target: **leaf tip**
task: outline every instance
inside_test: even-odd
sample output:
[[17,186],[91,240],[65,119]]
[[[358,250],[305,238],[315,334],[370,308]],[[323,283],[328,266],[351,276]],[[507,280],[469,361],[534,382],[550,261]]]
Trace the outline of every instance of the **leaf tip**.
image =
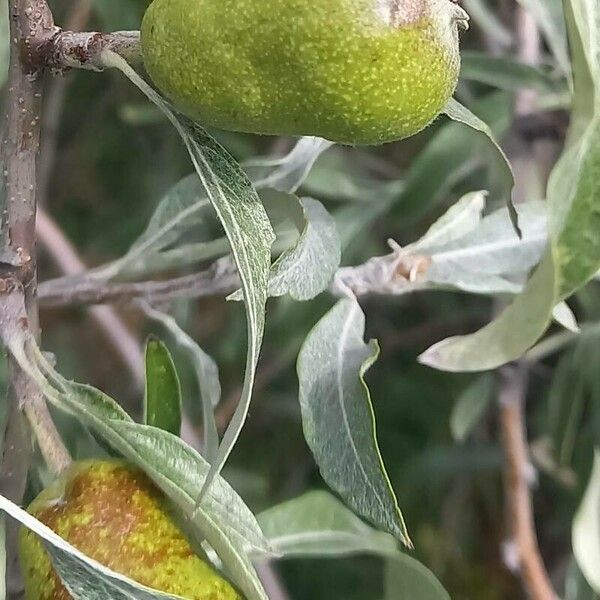
[[421,354],[419,355],[417,359],[419,363],[425,366],[433,368],[441,368],[438,366],[440,363],[440,348],[443,344],[443,341],[437,343],[430,347]]
[[481,370],[465,364],[458,364],[456,360],[455,343],[465,338],[462,336],[455,336],[440,341],[433,345],[422,353],[417,359],[420,364],[437,370],[449,372],[464,372]]

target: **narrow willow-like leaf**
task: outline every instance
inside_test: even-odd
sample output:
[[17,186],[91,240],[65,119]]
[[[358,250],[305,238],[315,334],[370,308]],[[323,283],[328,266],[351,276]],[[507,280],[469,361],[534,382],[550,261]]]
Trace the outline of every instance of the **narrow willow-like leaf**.
[[146,342],[145,355],[145,385],[144,408],[144,423],[162,429],[176,435],[180,435],[182,402],[181,397],[181,388],[176,368],[168,348],[159,339],[151,338]]
[[[460,336],[442,341],[426,351],[419,359],[424,363],[440,369],[454,371],[473,371],[491,369],[520,357],[541,337],[551,321],[554,306],[593,277],[600,265],[600,242],[596,240],[598,231],[596,206],[600,204],[600,194],[593,183],[600,172],[600,118],[591,128],[581,142],[567,152],[554,171],[549,187],[549,198],[565,204],[571,199],[572,210],[565,217],[565,227],[533,275],[524,291],[515,300],[497,319],[471,336]],[[581,156],[582,150],[587,158],[582,165]]]
[[521,291],[531,268],[538,263],[547,243],[547,220],[545,203],[535,202],[520,204],[518,210],[522,239],[516,236],[505,207],[481,218],[482,193],[468,194],[442,216],[421,239],[405,247],[392,244],[393,253],[373,258],[361,265],[339,269],[334,280],[334,290],[342,294],[344,285],[359,294],[378,293],[389,295],[401,295],[420,291],[453,289],[476,294],[516,294]]
[[511,166],[506,155],[496,140],[489,126],[483,121],[469,110],[454,99],[451,98],[444,109],[444,113],[453,120],[466,125],[477,131],[481,132],[487,138],[494,148],[498,156],[498,163],[504,190],[505,200],[507,204],[512,222],[517,232],[519,232],[517,212],[512,202],[512,191],[514,184],[514,179]]
[[419,358],[422,363],[435,368],[455,372],[488,370],[520,357],[546,330],[555,304],[552,291],[554,287],[554,273],[551,259],[547,256],[535,271],[526,288],[501,314],[497,319],[474,334],[449,338],[436,344],[424,352]]
[[172,600],[176,599],[183,600],[181,597],[163,593],[149,588],[111,570],[85,555],[61,538],[49,528],[12,502],[0,495],[0,510],[5,512],[35,533],[41,538],[62,581],[71,596],[76,600]]
[[[30,340],[36,362],[35,367],[14,341],[10,347],[22,367],[32,374],[41,386],[46,398],[58,408],[74,415],[113,448],[143,470],[186,515],[186,523],[199,541],[205,540],[216,552],[231,578],[250,600],[267,600],[264,590],[248,557],[248,552],[270,554],[270,548],[254,516],[238,495],[221,477],[217,477],[198,507],[196,500],[210,470],[210,465],[192,448],[179,438],[163,430],[135,423],[115,401],[93,387],[68,381],[52,369]],[[36,367],[44,370],[45,376],[35,371]]]
[[303,198],[299,200],[304,212],[305,226],[296,245],[283,253],[273,265],[269,285],[269,295],[275,297],[288,294],[293,298],[300,301],[312,299],[326,289],[340,264],[341,256],[341,244],[334,220],[319,201],[309,198]]
[[221,398],[221,387],[218,367],[216,363],[177,323],[173,317],[148,306],[143,305],[144,312],[151,318],[162,324],[170,333],[177,344],[186,354],[189,358],[195,373],[202,404],[204,435],[204,452],[206,460],[211,463],[216,459],[219,440],[214,410]]
[[[432,263],[429,275],[431,280],[439,283],[452,280],[452,272],[473,272],[473,282],[476,283],[477,274],[504,275],[517,281],[539,262],[547,241],[547,220],[545,206],[542,202],[531,202],[519,205],[518,212],[522,235],[521,239],[517,237],[511,224],[506,208],[500,209],[482,219],[478,226],[463,235],[438,246],[430,245],[425,253],[431,256]],[[420,240],[415,246],[418,253],[423,250]]]
[[487,194],[485,191],[476,191],[465,195],[444,213],[412,247],[422,252],[432,247],[439,247],[460,238],[474,230],[481,223]]
[[316,161],[333,143],[318,137],[302,137],[285,157],[278,159],[267,158],[263,159],[252,159],[244,163],[243,167],[257,189],[271,188],[286,192],[294,192],[302,185]]
[[[285,234],[279,241],[288,246],[280,255],[272,266],[269,284],[269,297],[280,297],[288,294],[295,300],[304,301],[312,299],[325,290],[338,270],[341,258],[341,242],[334,219],[319,201],[309,198],[299,198],[293,194],[272,190],[266,190],[261,193],[266,210],[272,220],[280,223],[291,222],[293,230],[297,231],[295,242],[287,241],[286,230],[281,231]],[[239,290],[228,296],[228,300],[241,300],[242,296]]]
[[405,524],[383,463],[376,438],[374,414],[368,389],[364,380],[364,374],[377,358],[379,349],[375,340],[366,345],[363,339],[365,323],[364,314],[355,299],[345,299],[338,302],[330,312],[325,315],[308,335],[298,357],[299,396],[305,437],[311,449],[325,481],[358,513],[407,544],[411,544]]
[[386,564],[385,587],[385,600],[450,600],[450,596],[437,579],[426,567],[416,560],[405,554],[398,554],[393,558],[389,559]]
[[554,321],[572,333],[579,333],[580,329],[575,315],[567,303],[564,301],[558,304],[554,307],[552,316]]
[[581,570],[586,579],[595,592],[600,594],[600,547],[600,452],[596,450],[591,476],[583,499],[573,523],[572,538],[574,555]]
[[571,0],[567,7],[567,15],[571,11],[573,18],[568,24],[571,41],[578,60],[574,62],[575,70],[575,105],[569,144],[553,171],[548,186],[550,248],[521,295],[494,321],[475,334],[446,339],[422,354],[421,361],[436,368],[453,371],[473,371],[490,369],[520,357],[540,338],[551,321],[555,306],[594,277],[600,266],[600,189],[597,185],[600,169],[600,89],[593,84],[600,86],[600,59],[598,55],[598,41],[600,37],[600,5],[594,0]]
[[264,533],[275,550],[283,557],[301,557],[340,556],[365,553],[386,556],[398,552],[397,543],[391,535],[376,530],[368,526],[351,511],[332,495],[324,491],[314,491],[271,508],[258,515],[258,519]]
[[[96,278],[113,278],[119,275],[136,276],[150,272],[155,273],[159,271],[215,258],[228,253],[230,248],[227,240],[222,238],[214,240],[181,243],[185,236],[203,226],[212,207],[201,182],[195,173],[183,178],[168,191],[158,204],[144,232],[139,236],[125,255],[119,259],[92,271],[91,275]],[[303,183],[319,156],[333,144],[325,139],[302,137],[289,154],[281,159],[254,159],[246,163],[246,170],[256,189],[277,189],[283,191],[294,191]]]
[[256,192],[239,166],[223,148],[199,126],[177,112],[158,94],[119,56],[110,51],[102,55],[106,66],[118,68],[162,110],[180,134],[187,148],[197,173],[228,237],[235,262],[239,272],[246,308],[248,332],[248,347],[245,376],[239,403],[224,436],[217,456],[212,464],[198,501],[206,493],[215,477],[221,470],[236,443],[248,413],[264,329],[265,310],[271,261],[271,247],[275,237],[267,216]]
[[[212,209],[201,182],[196,174],[192,174],[177,182],[163,197],[156,208],[144,232],[139,236],[125,255],[112,263],[92,270],[92,277],[108,279],[121,275],[133,275],[160,268],[160,264],[178,242],[189,232],[200,229],[209,216],[208,212]],[[199,262],[230,251],[227,243],[211,241],[205,242],[197,242],[193,258]]]

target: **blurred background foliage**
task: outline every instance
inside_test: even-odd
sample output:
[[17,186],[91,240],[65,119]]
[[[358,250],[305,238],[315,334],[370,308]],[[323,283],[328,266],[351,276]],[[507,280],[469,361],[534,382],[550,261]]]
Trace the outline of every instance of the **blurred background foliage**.
[[[494,378],[486,381],[488,402],[475,403],[479,417],[458,441],[451,428],[453,413],[479,379],[475,376],[443,374],[417,364],[417,355],[442,337],[474,330],[489,320],[495,305],[490,298],[447,292],[428,292],[399,298],[366,298],[367,335],[380,340],[383,356],[367,375],[376,412],[381,449],[416,547],[415,555],[434,571],[455,600],[482,598],[487,600],[524,598],[521,586],[505,566],[502,548],[506,533]],[[41,205],[56,221],[90,267],[121,256],[143,229],[164,192],[191,170],[189,159],[173,128],[120,74],[78,72],[48,79],[43,124]],[[467,190],[492,189],[490,208],[495,207],[496,174],[476,134],[442,117],[423,133],[406,141],[375,148],[333,148],[322,157],[300,192],[320,199],[338,219],[346,244],[342,264],[355,264],[387,251],[386,240],[391,237],[403,244],[416,240],[438,216]],[[583,329],[580,336],[556,330],[552,340],[529,358],[528,414],[533,454],[538,472],[535,506],[542,553],[560,590],[571,562],[570,525],[591,468],[592,450],[600,435],[600,383],[595,370],[600,363],[600,286],[593,282],[571,302]],[[464,0],[474,22],[463,40],[466,64],[456,97],[489,123],[511,157],[542,145],[549,167],[561,148],[569,110],[569,71],[559,0],[522,1],[539,18],[544,38],[543,62],[538,69],[519,64],[515,52],[515,4],[513,0]],[[302,435],[294,360],[307,332],[334,302],[325,294],[309,304],[283,299],[269,300],[266,336],[257,389],[248,424],[224,474],[255,511],[323,485]],[[128,410],[139,415],[142,396],[140,387],[84,308],[42,310],[45,349],[55,353],[65,375],[89,382],[119,399]],[[245,357],[245,322],[241,306],[218,299],[204,299],[175,306],[179,321],[219,363],[224,393],[219,415],[224,425],[237,398]],[[292,598],[320,600],[377,598],[382,579],[382,563],[372,558],[283,562],[277,567]],[[147,1],[143,0],[55,0],[51,2],[59,23],[100,30],[137,29]],[[212,131],[239,161],[260,155],[284,155],[294,140]],[[525,124],[514,118],[514,92],[524,86],[537,89],[547,110]],[[74,455],[81,457],[101,452],[92,439],[69,418],[57,417]],[[201,410],[192,374],[179,356],[189,427],[201,431]],[[120,305],[119,312],[140,343],[153,329],[138,311]],[[527,173],[529,199],[542,198],[545,173]],[[40,276],[42,280],[62,274],[41,246]],[[43,478],[31,482],[29,494],[33,496]]]

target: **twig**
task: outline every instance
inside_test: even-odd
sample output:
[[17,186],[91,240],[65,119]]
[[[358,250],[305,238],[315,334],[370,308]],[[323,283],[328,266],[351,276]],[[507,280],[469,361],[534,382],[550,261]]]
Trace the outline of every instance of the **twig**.
[[503,445],[505,453],[505,487],[508,521],[511,534],[511,540],[508,546],[507,562],[519,571],[524,586],[531,600],[557,600],[542,559],[536,534],[530,490],[530,485],[534,472],[529,460],[524,412],[527,377],[523,366],[516,368],[507,367],[501,372],[502,382],[500,393],[500,418]]
[[217,261],[209,268],[201,272],[162,281],[124,282],[117,282],[95,279],[91,276],[86,278],[61,278],[41,283],[39,287],[39,298],[43,306],[48,307],[66,306],[76,304],[93,304],[127,302],[137,299],[143,299],[153,305],[163,304],[177,298],[191,299],[230,293],[239,288],[239,279],[236,271],[228,257]]
[[[141,384],[143,377],[143,363],[141,350],[137,341],[112,307],[106,306],[93,306],[88,309],[89,314],[114,348],[131,373],[136,383]],[[37,231],[39,239],[60,270],[67,275],[75,275],[85,271],[85,266],[70,242],[56,224],[43,210],[38,210]]]
[[103,51],[110,50],[120,55],[129,62],[139,61],[141,57],[140,36],[140,31],[123,31],[110,33],[90,32],[78,32],[58,30],[53,38],[49,50],[44,57],[47,68],[60,69],[76,68],[94,70],[103,70],[104,66],[101,58]]
[[[6,220],[2,229],[8,236],[7,244],[17,260],[15,265],[2,265],[0,306],[8,302],[8,292],[17,289],[23,300],[28,326],[35,335],[39,335],[38,312],[36,294],[35,218],[36,206],[36,161],[39,145],[41,88],[38,75],[38,60],[40,48],[44,46],[55,30],[52,15],[45,0],[9,0],[11,51],[7,90],[6,136],[4,147],[6,195]],[[21,371],[15,362],[11,360],[11,383],[18,402],[37,435],[40,449],[50,468],[59,473],[70,463],[70,457],[53,423],[44,400],[36,386]],[[0,328],[7,328],[7,323],[2,322]]]

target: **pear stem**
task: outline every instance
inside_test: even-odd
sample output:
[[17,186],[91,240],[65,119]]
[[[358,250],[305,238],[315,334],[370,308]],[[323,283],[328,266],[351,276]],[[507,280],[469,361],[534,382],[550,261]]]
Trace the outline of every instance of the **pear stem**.
[[88,32],[78,32],[58,30],[53,38],[51,50],[44,57],[46,67],[61,70],[71,68],[76,68],[100,71],[104,68],[100,56],[106,51],[111,51],[119,55],[128,62],[137,62],[141,61],[140,31],[122,31],[110,33]]

